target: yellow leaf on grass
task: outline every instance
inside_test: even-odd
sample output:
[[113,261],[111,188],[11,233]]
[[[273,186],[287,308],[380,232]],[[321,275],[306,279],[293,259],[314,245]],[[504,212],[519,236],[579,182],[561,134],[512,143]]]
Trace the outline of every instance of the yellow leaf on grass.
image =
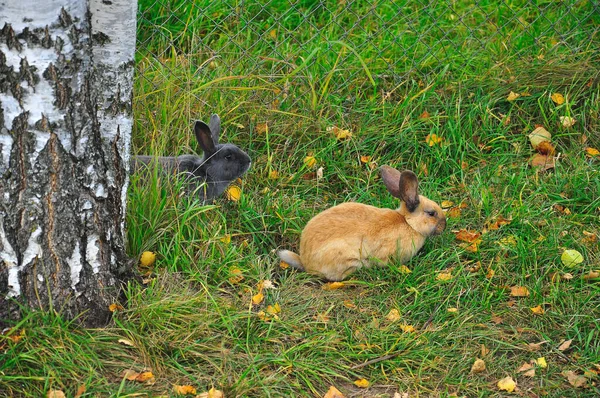
[[399,272],[402,274],[409,274],[413,272],[405,265],[401,265],[399,268]]
[[46,396],[46,398],[65,398],[66,396],[62,390],[49,390]]
[[480,238],[481,234],[482,233],[466,230],[467,229],[462,229],[458,231],[452,231],[455,235],[456,239],[465,242],[471,243],[476,241]]
[[391,322],[393,322],[398,321],[401,317],[399,312],[397,309],[394,309],[390,310],[386,317],[387,320]]
[[303,162],[307,168],[313,168],[316,164],[317,162],[315,157],[313,156],[306,156]]
[[535,364],[539,367],[543,369],[547,368],[548,366],[546,361],[544,357],[540,357],[535,360]]
[[509,376],[506,377],[498,381],[497,385],[500,390],[503,390],[508,392],[512,392],[515,390],[517,383]]
[[415,330],[414,326],[410,325],[400,325],[400,329],[404,332],[407,333],[411,333],[415,331]]
[[196,396],[196,398],[224,398],[224,393],[220,390],[218,390],[213,387],[207,392],[202,393]]
[[341,289],[346,285],[342,282],[331,282],[323,285],[322,288],[324,290],[334,290]]
[[447,308],[447,312],[452,313],[457,313],[458,311],[459,310],[455,307],[449,307],[451,308]]
[[540,126],[540,127],[535,128],[529,135],[529,139],[531,144],[534,149],[537,149],[538,147],[542,142],[551,141],[551,133],[545,129],[546,128]]
[[262,292],[260,292],[252,296],[252,304],[257,305],[261,304],[264,299],[264,296]]
[[279,173],[275,170],[271,170],[268,175],[268,178],[273,180],[278,178],[279,177]]
[[476,359],[472,366],[471,371],[473,373],[480,373],[486,370],[486,366],[485,362],[481,359]]
[[361,163],[362,163],[366,164],[370,162],[372,157],[370,156],[363,155],[359,157],[361,158],[360,159]]
[[571,249],[568,249],[563,252],[561,256],[561,260],[564,265],[568,267],[573,267],[583,262],[583,257],[579,251]]
[[573,118],[569,116],[560,116],[560,119],[559,117],[562,126],[568,128],[573,126],[576,122],[577,121]]
[[276,39],[277,37],[277,31],[276,29],[272,29],[269,33],[269,35],[272,39]]
[[427,135],[425,139],[425,142],[431,147],[435,145],[440,144],[443,140],[443,138],[433,133],[428,135]]
[[333,134],[339,140],[343,140],[348,139],[352,137],[352,133],[350,130],[342,129],[336,126],[332,126],[325,129],[329,132]]
[[510,291],[510,296],[515,297],[528,297],[530,293],[529,292],[528,288],[523,286],[512,286],[511,288],[510,286],[511,293]]
[[193,386],[189,385],[173,385],[173,390],[176,395],[185,395],[196,394],[196,390]]
[[237,267],[233,266],[229,270],[230,277],[228,279],[231,284],[236,284],[241,282],[244,278],[242,271]]
[[553,93],[551,96],[552,101],[558,105],[562,105],[565,101],[565,99],[563,95],[559,93]]
[[267,133],[268,133],[268,125],[265,121],[265,123],[260,123],[256,124],[255,129],[256,132],[260,134]]
[[122,310],[124,309],[123,306],[117,303],[113,303],[109,305],[109,310],[110,312],[114,312],[118,310]]
[[118,343],[120,343],[127,346],[135,347],[135,345],[131,340],[122,338],[120,339],[118,339]]
[[283,261],[281,261],[279,266],[280,266],[281,269],[286,269],[290,267],[291,266],[287,263]]
[[145,382],[150,381],[154,379],[154,376],[152,372],[148,371],[147,371],[139,374],[135,379],[135,381],[141,382]]
[[156,259],[156,254],[150,251],[146,251],[141,254],[140,261],[140,265],[143,267],[149,267],[153,265]]
[[437,274],[436,279],[436,280],[443,281],[448,281],[452,279],[453,277],[451,273],[447,272],[441,272]]
[[588,157],[595,157],[600,155],[600,151],[598,149],[591,147],[587,147],[586,146],[585,151]]
[[598,279],[600,278],[600,271],[596,270],[592,270],[587,274],[583,275],[582,279],[589,281],[593,280]]
[[355,385],[360,388],[365,388],[369,387],[370,384],[369,381],[363,378],[362,378],[355,381],[354,382]]
[[507,101],[511,101],[511,102],[515,100],[521,96],[519,93],[514,93],[516,92],[511,91],[507,97]]
[[229,234],[227,234],[225,235],[219,239],[222,243],[227,244],[229,244],[231,241],[231,235]]
[[227,189],[226,192],[227,198],[231,201],[239,201],[241,197],[241,190],[238,186],[234,185],[230,185]]
[[530,309],[534,314],[539,315],[543,315],[545,312],[544,308],[540,305],[539,305],[535,307],[531,307]]
[[266,311],[268,313],[272,315],[275,315],[280,313],[281,312],[281,308],[278,302],[274,305],[271,305],[267,306]]
[[329,390],[327,392],[323,397],[324,398],[345,398],[343,394],[336,388],[334,386],[330,386]]
[[446,209],[451,207],[454,206],[454,202],[447,200],[443,200],[440,205],[443,208],[441,209]]

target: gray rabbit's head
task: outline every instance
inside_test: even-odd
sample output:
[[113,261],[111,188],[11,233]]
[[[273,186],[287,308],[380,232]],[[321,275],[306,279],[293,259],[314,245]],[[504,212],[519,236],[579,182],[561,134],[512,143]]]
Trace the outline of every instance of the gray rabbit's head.
[[[158,162],[167,170],[185,176],[190,190],[196,192],[203,201],[214,199],[223,193],[229,184],[247,172],[251,164],[251,159],[248,154],[235,145],[227,143],[220,144],[219,139],[221,128],[220,117],[214,113],[210,119],[209,125],[201,121],[196,121],[194,125],[194,134],[204,154],[201,158],[195,155],[183,155],[176,157],[157,157]],[[154,157],[147,156],[137,156],[132,159],[132,170],[137,170],[142,165],[148,165]]]

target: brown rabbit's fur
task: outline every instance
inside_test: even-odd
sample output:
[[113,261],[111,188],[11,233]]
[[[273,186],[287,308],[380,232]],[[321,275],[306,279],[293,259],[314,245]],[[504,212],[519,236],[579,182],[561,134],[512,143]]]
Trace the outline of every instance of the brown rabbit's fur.
[[403,201],[397,210],[379,208],[363,204],[348,202],[331,208],[315,216],[308,222],[301,235],[300,248],[300,255],[284,250],[278,252],[280,258],[293,266],[332,281],[342,280],[360,267],[387,263],[392,257],[401,262],[408,261],[420,250],[428,236],[440,234],[444,230],[446,222],[442,209],[434,202],[425,197],[418,195],[418,183],[415,174],[407,170],[402,173],[383,165],[382,172],[386,186],[392,195],[399,197]]

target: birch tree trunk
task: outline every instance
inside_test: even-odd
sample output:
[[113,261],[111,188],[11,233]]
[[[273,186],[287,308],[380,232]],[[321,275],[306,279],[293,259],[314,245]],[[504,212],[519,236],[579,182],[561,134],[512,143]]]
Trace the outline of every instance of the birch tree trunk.
[[111,315],[107,308],[118,296],[120,283],[130,272],[124,249],[124,228],[130,135],[132,124],[131,103],[135,37],[136,0],[4,0],[0,5],[0,315],[0,324],[10,324],[20,316],[19,304],[35,308],[52,309],[71,319],[80,316],[87,326],[105,325]]

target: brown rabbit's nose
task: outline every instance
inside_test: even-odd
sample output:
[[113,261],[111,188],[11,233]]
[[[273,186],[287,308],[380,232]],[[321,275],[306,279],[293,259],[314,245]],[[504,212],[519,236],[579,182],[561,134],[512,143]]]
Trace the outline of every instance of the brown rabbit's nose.
[[438,235],[442,233],[445,230],[446,226],[446,219],[444,218],[438,222],[436,229],[436,235]]

